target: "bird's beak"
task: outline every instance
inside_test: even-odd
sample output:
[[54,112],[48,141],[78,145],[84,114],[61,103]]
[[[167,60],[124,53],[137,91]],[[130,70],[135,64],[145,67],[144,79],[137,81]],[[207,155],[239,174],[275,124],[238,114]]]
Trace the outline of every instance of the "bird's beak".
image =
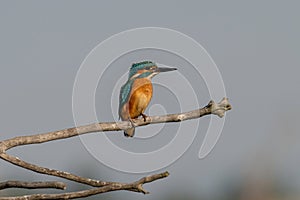
[[161,72],[165,72],[177,70],[177,68],[171,67],[161,64],[157,64],[158,69],[157,67],[156,72],[160,73]]

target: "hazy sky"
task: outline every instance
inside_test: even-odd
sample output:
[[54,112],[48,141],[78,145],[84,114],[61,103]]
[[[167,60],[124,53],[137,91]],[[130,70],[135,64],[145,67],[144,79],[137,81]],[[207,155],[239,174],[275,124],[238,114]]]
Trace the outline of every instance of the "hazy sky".
[[[152,194],[147,196],[126,192],[109,194],[114,198],[130,199],[135,198],[158,199],[182,186],[182,191],[196,195],[212,195],[226,184],[252,173],[259,174],[267,168],[273,177],[295,190],[300,189],[300,177],[297,163],[300,163],[299,130],[300,95],[299,88],[299,55],[300,49],[299,2],[295,1],[163,1],[112,1],[108,2],[96,1],[1,1],[0,6],[0,89],[1,93],[0,108],[0,140],[17,136],[52,131],[74,126],[72,111],[72,91],[76,74],[81,64],[90,51],[102,41],[115,34],[132,28],[152,26],[174,29],[192,37],[208,51],[220,70],[233,110],[228,113],[220,140],[210,155],[203,160],[199,160],[197,155],[209,122],[209,117],[198,119],[201,128],[196,139],[186,153],[177,161],[163,170],[170,170],[171,176],[165,180],[145,186]],[[85,148],[78,137],[72,139],[13,149],[10,153],[15,154],[27,161],[33,162],[40,165],[106,180],[123,181],[132,181],[142,176],[123,173],[108,168],[95,159]],[[163,60],[179,64],[183,72],[188,66],[182,59],[170,54],[152,50],[143,50],[130,53],[116,60],[108,72],[106,79],[99,83],[96,98],[97,115],[100,120],[112,120],[114,115],[110,109],[110,101],[101,101],[104,92],[110,96],[113,83],[124,73],[133,61],[146,59]],[[1,181],[8,179],[23,179],[40,180],[45,178],[0,161],[0,173]],[[199,87],[196,93],[200,105],[204,105],[210,100],[204,81],[199,79]],[[134,149],[159,147],[172,138],[165,136],[160,143],[143,141],[127,148]],[[166,99],[154,93],[153,102],[164,105],[167,112],[177,112],[175,100],[168,108]],[[110,138],[124,148],[129,142],[121,134],[117,133]],[[155,93],[172,97],[163,88],[157,87]],[[164,127],[163,132],[171,134],[176,124]],[[146,131],[156,130],[157,127],[146,127]],[[158,82],[165,77],[154,79]],[[158,113],[161,107],[156,107]]]

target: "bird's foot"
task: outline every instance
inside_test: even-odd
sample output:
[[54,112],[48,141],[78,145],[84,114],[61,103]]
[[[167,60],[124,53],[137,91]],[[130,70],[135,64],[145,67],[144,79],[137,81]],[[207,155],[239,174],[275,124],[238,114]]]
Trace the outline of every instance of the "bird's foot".
[[143,117],[144,121],[145,123],[148,116],[142,113],[141,116]]
[[132,128],[135,128],[134,120],[130,118],[128,118],[128,120],[131,124]]

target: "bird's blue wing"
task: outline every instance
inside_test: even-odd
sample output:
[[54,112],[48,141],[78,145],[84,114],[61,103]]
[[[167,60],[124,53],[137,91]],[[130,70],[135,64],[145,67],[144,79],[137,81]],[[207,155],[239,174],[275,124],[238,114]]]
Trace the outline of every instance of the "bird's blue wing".
[[124,104],[127,102],[130,95],[131,90],[133,81],[134,80],[130,79],[121,87],[120,91],[119,100],[119,114],[120,116],[120,112]]

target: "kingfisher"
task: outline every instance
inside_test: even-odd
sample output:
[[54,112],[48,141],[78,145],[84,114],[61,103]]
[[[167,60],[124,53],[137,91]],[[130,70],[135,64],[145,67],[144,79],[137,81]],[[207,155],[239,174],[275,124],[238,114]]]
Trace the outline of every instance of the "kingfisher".
[[130,68],[127,82],[122,86],[120,90],[119,101],[119,116],[122,121],[130,121],[133,127],[125,130],[124,131],[124,135],[127,137],[134,137],[135,130],[132,119],[136,119],[140,116],[142,116],[146,122],[146,116],[144,112],[152,98],[153,90],[152,82],[151,81],[154,76],[162,72],[165,72],[177,70],[176,68],[166,67],[161,64],[157,64],[151,61],[145,61],[141,62],[132,64],[131,68]]

